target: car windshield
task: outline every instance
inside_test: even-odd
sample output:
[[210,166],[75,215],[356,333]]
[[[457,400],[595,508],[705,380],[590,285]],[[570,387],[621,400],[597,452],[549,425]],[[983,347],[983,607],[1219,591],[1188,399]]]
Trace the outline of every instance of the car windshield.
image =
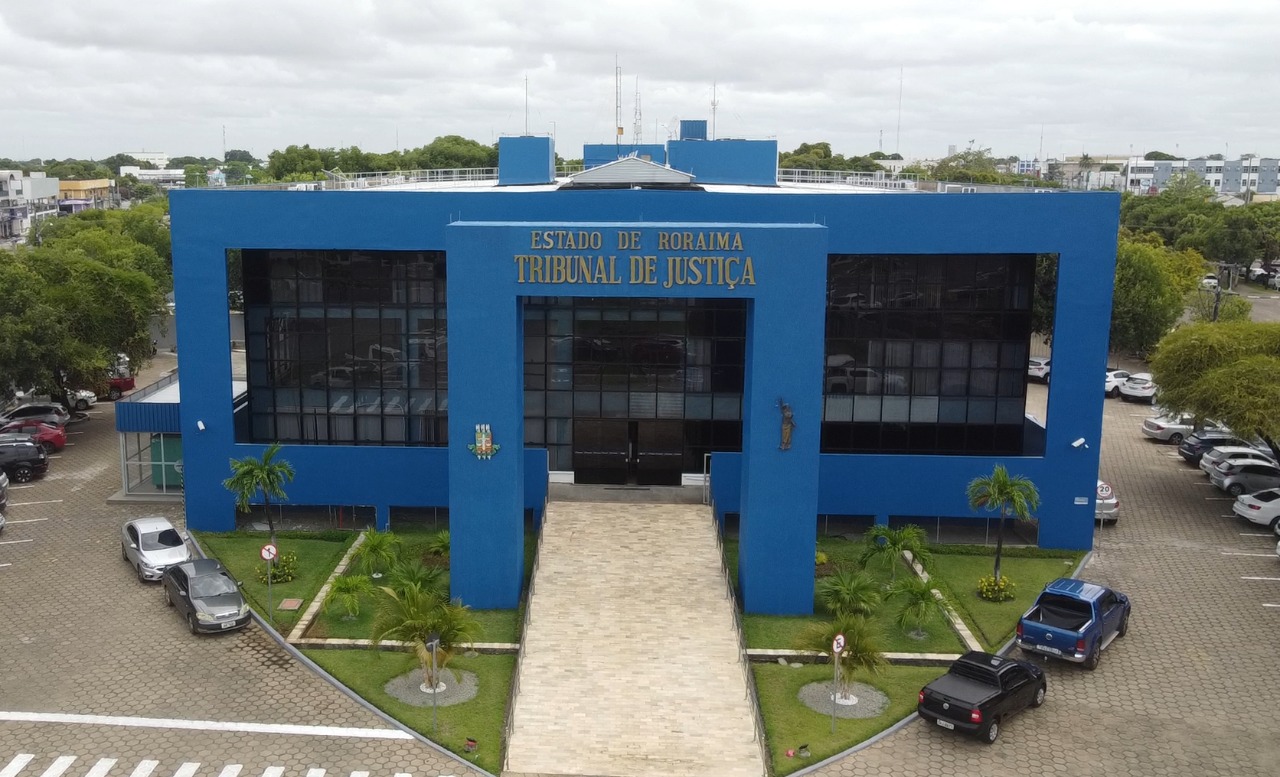
[[236,592],[238,586],[224,573],[217,573],[192,578],[190,589],[192,599],[198,599],[209,598]]
[[158,550],[180,547],[184,544],[182,539],[175,529],[165,529],[160,531],[141,534],[140,540],[140,548],[145,551]]

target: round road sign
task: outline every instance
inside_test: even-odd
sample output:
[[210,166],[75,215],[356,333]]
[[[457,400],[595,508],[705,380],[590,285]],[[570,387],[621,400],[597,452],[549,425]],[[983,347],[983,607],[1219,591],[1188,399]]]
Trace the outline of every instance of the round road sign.
[[832,646],[833,654],[839,655],[843,650],[846,644],[844,634],[837,634],[833,641]]
[[261,548],[260,553],[261,559],[269,561],[274,559],[277,557],[278,553],[277,547],[273,544],[268,543]]

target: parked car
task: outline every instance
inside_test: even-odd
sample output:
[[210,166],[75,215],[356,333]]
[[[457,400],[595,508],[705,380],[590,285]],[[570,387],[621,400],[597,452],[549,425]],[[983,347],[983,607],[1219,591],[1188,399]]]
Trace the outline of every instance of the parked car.
[[30,441],[11,441],[9,442],[0,442],[0,468],[14,483],[27,483],[37,476],[45,473],[48,468],[49,457],[40,446]]
[[7,507],[8,492],[9,480],[7,474],[0,470],[0,529],[3,528],[4,519],[3,512]]
[[246,626],[250,619],[250,610],[241,593],[238,585],[219,561],[212,559],[195,559],[169,566],[161,576],[163,593],[166,604],[177,609],[192,633],[228,631]]
[[1219,287],[1219,281],[1217,275],[1214,273],[1207,273],[1202,278],[1200,282],[1201,289],[1210,290],[1217,290]]
[[1199,428],[1215,431],[1229,431],[1224,426],[1213,421],[1204,421],[1200,427],[1196,427],[1196,417],[1191,414],[1170,414],[1166,413],[1148,418],[1143,422],[1142,433],[1146,436],[1159,441],[1171,443],[1177,445]]
[[81,412],[85,411],[97,401],[97,396],[96,392],[84,388],[79,390],[70,390],[67,392],[68,396],[68,405]]
[[908,394],[905,376],[891,372],[884,372],[874,368],[846,365],[838,367],[828,367],[825,382],[826,393],[881,394]]
[[1203,455],[1214,448],[1227,446],[1246,447],[1251,447],[1249,442],[1224,429],[1204,429],[1187,436],[1179,446],[1179,453],[1187,462],[1198,465]]
[[1125,370],[1108,366],[1105,371],[1104,392],[1105,396],[1114,398],[1120,396],[1120,385],[1130,377],[1131,373]]
[[135,569],[139,581],[158,581],[168,567],[190,560],[191,553],[183,538],[165,517],[151,516],[128,521],[121,527],[121,549],[122,559]]
[[1119,394],[1121,399],[1126,401],[1145,402],[1154,404],[1158,388],[1152,380],[1152,376],[1148,373],[1133,373],[1119,387]]
[[1232,510],[1235,514],[1255,524],[1267,527],[1280,534],[1280,489],[1265,489],[1252,494],[1244,493],[1236,497]]
[[1118,521],[1119,511],[1118,497],[1111,485],[1098,478],[1096,489],[1095,521],[1114,524]]
[[1028,368],[1027,373],[1029,379],[1036,380],[1041,382],[1048,383],[1050,379],[1051,361],[1051,357],[1032,357],[1028,359]]
[[1028,707],[1040,707],[1044,702],[1048,690],[1044,670],[1034,664],[977,651],[970,651],[952,663],[947,673],[930,682],[919,692],[917,711],[920,717],[942,728],[969,734],[989,745],[998,739],[1001,724],[1010,716]]
[[1210,477],[1220,464],[1229,462],[1234,464],[1251,463],[1275,464],[1275,460],[1270,454],[1249,446],[1234,446],[1226,445],[1215,447],[1204,453],[1198,465]]
[[1280,487],[1280,467],[1273,463],[1249,463],[1235,466],[1228,463],[1211,473],[1210,479],[1214,486],[1231,495],[1237,497],[1243,494],[1256,492],[1266,489]]
[[136,385],[136,381],[133,375],[113,375],[108,378],[107,398],[113,401],[117,400],[127,391],[133,390]]
[[1097,669],[1102,653],[1116,638],[1126,636],[1132,606],[1127,596],[1104,586],[1075,579],[1061,578],[1047,584],[1033,606],[1021,617],[1016,630],[1016,642],[1023,651],[1058,658],[1083,665],[1088,670]]
[[26,440],[35,442],[41,446],[48,455],[63,450],[66,444],[67,438],[65,427],[55,426],[37,421],[23,420],[18,420],[0,425],[0,441]]
[[70,414],[63,405],[56,403],[26,403],[14,408],[0,413],[0,423],[6,423],[16,420],[35,420],[59,426],[65,426],[70,419]]

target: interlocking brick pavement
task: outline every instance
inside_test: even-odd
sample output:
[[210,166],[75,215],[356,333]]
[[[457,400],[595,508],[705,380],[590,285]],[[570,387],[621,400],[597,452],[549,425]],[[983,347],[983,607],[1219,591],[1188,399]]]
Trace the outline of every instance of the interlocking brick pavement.
[[[0,584],[0,710],[379,728],[390,725],[294,660],[256,626],[231,634],[194,637],[164,604],[158,584],[141,584],[120,556],[119,527],[129,516],[163,514],[181,525],[180,504],[108,504],[105,500],[120,488],[119,449],[112,402],[92,407],[89,420],[70,426],[70,444],[44,478],[11,491],[4,541],[32,540],[0,547]],[[39,751],[140,758],[175,752],[185,759],[244,763],[248,755],[293,769],[311,764],[334,769],[353,768],[433,774],[479,774],[416,740],[401,741],[118,728],[69,724],[0,722],[0,754]],[[162,353],[146,377],[152,380],[175,360]]]

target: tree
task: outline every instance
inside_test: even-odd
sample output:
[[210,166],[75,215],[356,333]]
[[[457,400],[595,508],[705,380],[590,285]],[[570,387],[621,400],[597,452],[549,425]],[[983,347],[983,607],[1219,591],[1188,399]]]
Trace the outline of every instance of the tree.
[[1040,502],[1039,493],[1033,482],[1024,476],[1011,476],[1003,464],[995,464],[991,475],[974,479],[967,485],[966,494],[971,509],[999,513],[993,577],[997,582],[1001,580],[1001,564],[1006,520],[1010,514],[1020,521],[1030,521]]
[[391,568],[397,561],[402,544],[400,538],[391,532],[380,532],[371,526],[361,534],[361,540],[352,555],[351,562],[353,567],[368,575],[380,574]]
[[899,602],[899,608],[895,616],[895,624],[913,636],[926,637],[925,627],[946,617],[947,613],[945,601],[934,590],[930,582],[918,576],[912,575],[894,582],[890,589],[890,598]]
[[347,574],[335,578],[330,584],[322,604],[322,608],[326,613],[335,605],[344,608],[347,619],[353,619],[359,614],[360,602],[364,596],[370,594],[374,590],[371,579],[365,575],[353,575]]
[[882,599],[881,588],[873,578],[860,570],[843,566],[832,575],[822,578],[817,585],[817,596],[824,607],[835,616],[850,615],[870,616],[879,605]]
[[276,459],[281,447],[279,443],[274,443],[265,450],[260,458],[249,456],[242,459],[230,459],[230,465],[233,475],[222,483],[236,498],[236,508],[242,512],[248,512],[255,497],[261,494],[270,534],[270,543],[276,544],[276,532],[274,518],[270,510],[271,500],[284,501],[287,497],[284,490],[284,484],[293,480],[295,476],[295,469],[284,459]]
[[864,534],[864,547],[860,559],[864,563],[874,558],[881,557],[886,558],[891,567],[891,578],[896,580],[896,571],[904,551],[910,551],[915,559],[922,564],[926,562],[929,556],[927,537],[922,529],[916,525],[908,525],[895,529],[882,525],[874,525]]
[[228,149],[225,154],[223,161],[226,163],[239,162],[251,167],[255,167],[260,163],[249,151],[238,149]]
[[1077,166],[1083,177],[1083,188],[1088,189],[1090,183],[1091,171],[1096,164],[1094,160],[1089,154],[1086,153],[1081,155],[1077,163]]
[[1056,312],[1057,277],[1058,259],[1055,254],[1038,254],[1036,262],[1036,271],[1032,293],[1032,332],[1043,336],[1046,343],[1051,343]]
[[1110,348],[1117,351],[1144,352],[1151,350],[1182,314],[1185,295],[1189,291],[1174,273],[1175,261],[1171,250],[1153,245],[1146,241],[1129,240],[1122,237],[1119,241],[1110,332]]
[[1144,160],[1151,161],[1177,161],[1183,159],[1180,157],[1160,151],[1151,151],[1144,155]]
[[854,615],[844,615],[835,617],[832,621],[813,624],[800,634],[795,643],[797,649],[809,651],[815,654],[830,654],[836,635],[844,635],[845,649],[833,660],[839,663],[841,682],[837,692],[846,697],[856,672],[863,671],[875,675],[887,665],[876,630],[865,617]]
[[187,188],[195,188],[207,186],[208,182],[207,170],[202,164],[188,164],[184,166],[184,183]]
[[[468,608],[456,600],[450,601],[438,593],[411,586],[399,591],[385,585],[379,589],[383,594],[373,626],[373,642],[378,645],[387,640],[395,640],[407,643],[408,649],[418,657],[424,677],[424,688],[442,690],[441,674],[451,660],[458,646],[477,639],[482,630]],[[431,644],[437,640],[433,665]]]
[[1280,417],[1274,409],[1280,406],[1280,323],[1241,322],[1185,325],[1163,338],[1151,362],[1153,376],[1160,388],[1160,401],[1172,412],[1189,412],[1200,418],[1213,418],[1244,434],[1254,432],[1265,441],[1279,457]]
[[1187,296],[1187,306],[1191,321],[1199,323],[1214,323],[1248,322],[1251,318],[1252,304],[1245,298],[1237,294],[1229,294],[1220,290],[1216,292],[1201,291],[1195,292]]

